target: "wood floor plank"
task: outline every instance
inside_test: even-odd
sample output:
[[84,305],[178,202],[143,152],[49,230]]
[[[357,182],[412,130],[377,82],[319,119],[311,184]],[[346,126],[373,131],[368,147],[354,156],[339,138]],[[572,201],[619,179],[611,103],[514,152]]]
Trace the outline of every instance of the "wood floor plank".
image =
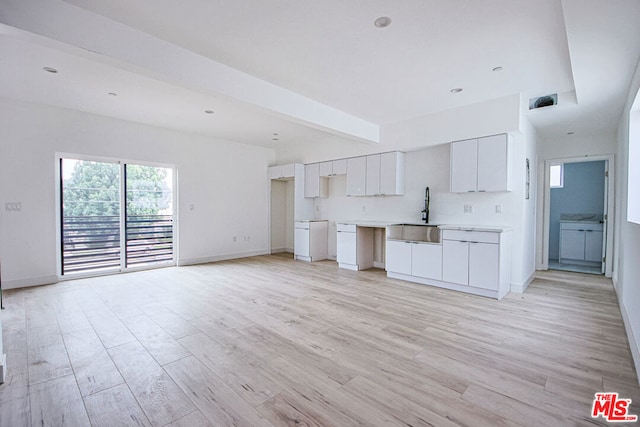
[[53,379],[62,377],[73,373],[71,365],[62,336],[56,326],[54,327],[47,327],[30,330],[27,331],[28,364],[29,384],[36,384]]
[[91,395],[84,398],[85,406],[92,426],[95,427],[131,426],[146,427],[152,426],[126,384],[122,384],[117,386]]
[[82,396],[86,396],[112,387],[119,384],[123,384],[124,380],[117,369],[97,335],[92,328],[79,331],[64,335],[63,337],[67,350]]
[[155,359],[161,365],[180,359],[189,355],[189,352],[146,315],[142,314],[134,317],[128,317],[122,320],[125,325],[145,348]]
[[211,371],[194,357],[190,356],[169,364],[164,367],[169,374],[198,407],[201,412],[215,425],[252,426],[272,426],[254,408],[242,399]]
[[89,420],[77,384],[73,375],[68,376],[37,384],[30,387],[31,426],[85,426],[89,425]]
[[107,308],[103,308],[101,309],[85,311],[85,315],[105,347],[109,348],[136,341],[135,338],[123,324],[117,316]]
[[167,427],[215,427],[199,410],[197,410],[167,425]]
[[[58,391],[73,403],[82,397],[91,425],[216,425],[456,425],[465,426],[556,425],[603,425],[604,420],[589,417],[595,391],[611,391],[633,400],[630,413],[640,414],[640,388],[612,282],[604,277],[542,271],[523,294],[509,294],[499,301],[387,278],[383,269],[355,272],[339,269],[334,261],[307,263],[281,255],[255,257],[194,266],[162,269],[62,282],[55,285],[6,291],[2,315],[5,347],[9,368],[6,384],[0,385],[0,425],[25,425],[60,418],[67,408],[54,408],[45,400]],[[83,412],[76,403],[73,412]]]
[[0,385],[0,426],[27,426],[31,425],[30,401],[28,381],[27,373],[18,375],[10,375],[3,384]]
[[140,343],[134,342],[109,349],[109,353],[152,425],[157,426],[163,426],[184,416],[194,411],[196,408],[180,389]]

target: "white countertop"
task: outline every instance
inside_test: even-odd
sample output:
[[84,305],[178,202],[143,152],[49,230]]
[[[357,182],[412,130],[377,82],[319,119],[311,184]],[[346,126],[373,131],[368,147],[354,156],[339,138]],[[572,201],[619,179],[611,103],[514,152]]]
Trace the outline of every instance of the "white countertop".
[[308,220],[302,219],[296,219],[295,222],[326,222],[329,220],[316,219]]
[[472,224],[458,225],[445,224],[443,225],[439,225],[438,227],[443,230],[467,230],[472,231],[495,232],[505,232],[514,230],[510,227],[489,225],[470,225]]
[[342,224],[346,224],[355,225],[361,227],[381,228],[385,228],[390,225],[397,224],[399,223],[396,221],[388,221],[366,220],[351,220],[347,221],[336,221],[336,223]]

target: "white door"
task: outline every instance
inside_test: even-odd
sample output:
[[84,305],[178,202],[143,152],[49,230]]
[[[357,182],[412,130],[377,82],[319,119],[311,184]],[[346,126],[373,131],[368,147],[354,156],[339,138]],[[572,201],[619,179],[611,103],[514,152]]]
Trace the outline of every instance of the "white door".
[[310,257],[310,246],[309,229],[301,228],[295,228],[294,239],[294,249],[295,255]]
[[585,261],[602,262],[603,232],[598,230],[585,230]]
[[457,193],[474,192],[477,190],[477,139],[454,142],[451,145],[451,171],[450,175],[451,183],[451,192]]
[[351,158],[347,159],[347,168],[346,191],[347,196],[365,196],[366,176],[366,156]]
[[381,194],[380,191],[380,167],[381,157],[380,154],[366,156],[366,189],[365,194],[368,196],[373,196]]
[[306,198],[310,198],[319,197],[320,187],[320,182],[319,163],[309,164],[305,165],[305,169],[304,194]]
[[411,275],[412,263],[412,257],[411,253],[413,244],[402,241],[392,241],[388,240],[386,243],[386,254],[385,267],[388,272],[393,272],[402,274]]
[[508,175],[507,177],[508,167],[508,157],[507,135],[503,134],[478,139],[478,152],[477,156],[478,162],[477,188],[479,192],[503,191],[507,191]]
[[585,230],[561,230],[560,240],[561,238],[560,249],[560,259],[585,260]]
[[499,244],[477,243],[471,242],[469,245],[469,285],[474,287],[497,291],[499,287]]
[[356,232],[337,231],[337,262],[343,264],[356,265]]
[[464,285],[468,285],[469,271],[469,243],[460,241],[450,240],[444,240],[442,245],[443,251],[442,281]]
[[442,280],[442,264],[443,250],[441,245],[422,243],[413,243],[412,248],[411,259],[412,275],[424,278],[438,280]]

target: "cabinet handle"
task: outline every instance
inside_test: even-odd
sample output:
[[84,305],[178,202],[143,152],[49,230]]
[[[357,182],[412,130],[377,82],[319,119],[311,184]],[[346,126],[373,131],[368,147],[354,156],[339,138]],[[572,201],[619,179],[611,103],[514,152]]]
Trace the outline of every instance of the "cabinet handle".
[[592,232],[594,230],[585,230],[588,232]]
[[478,192],[486,192],[486,190],[478,190]]
[[477,190],[467,190],[467,192],[474,192]]

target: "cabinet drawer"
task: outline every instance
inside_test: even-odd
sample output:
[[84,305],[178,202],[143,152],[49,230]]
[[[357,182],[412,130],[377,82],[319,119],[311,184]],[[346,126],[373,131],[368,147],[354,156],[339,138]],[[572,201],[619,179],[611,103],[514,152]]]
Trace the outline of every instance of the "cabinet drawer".
[[443,230],[442,235],[443,240],[454,240],[471,242],[486,243],[499,243],[499,233],[495,232],[477,231],[455,230]]
[[560,225],[561,230],[584,230],[603,231],[603,223],[573,222],[561,222]]
[[336,227],[338,232],[351,232],[355,233],[356,231],[356,227],[358,227],[354,224],[349,224],[337,223]]

